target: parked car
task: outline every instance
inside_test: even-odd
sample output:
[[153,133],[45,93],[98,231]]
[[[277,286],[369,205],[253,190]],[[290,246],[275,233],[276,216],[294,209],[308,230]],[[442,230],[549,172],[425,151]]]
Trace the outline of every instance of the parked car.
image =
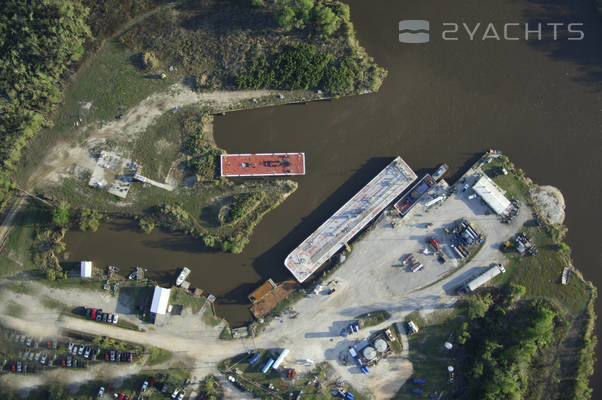
[[76,345],[74,345],[71,353],[74,355],[77,355],[78,351],[78,346]]
[[99,389],[97,396],[99,398],[103,397],[105,389],[105,388],[101,386]]
[[43,366],[46,362],[47,358],[47,354],[45,353],[44,352],[41,356],[40,362]]
[[91,309],[91,312],[89,317],[94,320],[96,319],[97,314],[98,310],[96,308],[92,308],[94,309]]
[[114,314],[112,319],[112,323],[115,324],[117,324],[118,320],[118,314]]
[[115,357],[116,353],[114,350],[110,352],[110,361],[113,362],[115,361]]
[[148,381],[145,380],[141,388],[141,392],[145,392],[148,388]]
[[32,338],[31,337],[27,337],[27,341],[26,344],[28,347],[31,346],[32,342]]
[[171,396],[171,399],[176,399],[176,397],[178,394],[179,390],[177,389],[175,389]]
[[177,399],[179,400],[183,400],[185,395],[185,392],[183,391],[178,395]]
[[40,353],[38,352],[37,352],[34,357],[35,362],[36,361],[39,361],[40,357]]
[[89,358],[91,350],[92,350],[91,347],[89,347],[87,346],[84,351],[84,358]]
[[21,373],[22,371],[22,365],[21,361],[17,361],[17,363],[16,372]]
[[73,348],[74,344],[71,342],[69,342],[68,345],[68,352],[71,352]]
[[85,347],[84,344],[81,344],[79,347],[78,353],[79,355],[83,355]]
[[96,317],[96,321],[101,321],[102,319],[102,314],[101,312],[97,312]]
[[71,367],[72,365],[72,360],[71,356],[68,356],[66,360],[66,367]]

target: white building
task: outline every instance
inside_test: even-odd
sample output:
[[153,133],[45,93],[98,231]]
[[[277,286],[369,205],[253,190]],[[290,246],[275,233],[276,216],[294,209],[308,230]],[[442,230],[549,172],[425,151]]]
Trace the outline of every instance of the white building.
[[162,288],[157,285],[154,290],[150,311],[156,314],[166,314],[170,296],[171,289]]
[[484,175],[474,184],[473,189],[476,194],[480,196],[497,215],[504,215],[511,205],[511,202],[506,197],[501,189],[488,177]]
[[92,262],[90,261],[82,261],[80,264],[80,276],[83,278],[91,278],[92,276]]

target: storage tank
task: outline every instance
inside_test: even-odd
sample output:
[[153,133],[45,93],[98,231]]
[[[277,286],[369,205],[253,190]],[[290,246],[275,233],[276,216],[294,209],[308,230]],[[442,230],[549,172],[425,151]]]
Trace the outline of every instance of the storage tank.
[[367,346],[362,352],[364,357],[368,360],[373,360],[375,359],[377,355],[376,351],[373,347],[369,346]]
[[284,349],[281,353],[280,355],[273,364],[272,367],[274,369],[278,369],[278,368],[284,360],[287,355],[288,355],[289,351],[288,349]]
[[374,342],[374,345],[377,351],[381,353],[387,352],[388,346],[386,342],[386,341],[380,338]]
[[271,358],[270,358],[263,368],[261,372],[265,374],[274,363],[274,360]]

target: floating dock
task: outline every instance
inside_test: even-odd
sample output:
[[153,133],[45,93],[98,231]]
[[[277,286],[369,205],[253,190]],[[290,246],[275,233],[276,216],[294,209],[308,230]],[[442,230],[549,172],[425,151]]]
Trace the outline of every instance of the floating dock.
[[418,201],[431,187],[435,185],[435,180],[428,174],[425,176],[411,188],[409,192],[405,195],[396,203],[394,207],[398,210],[401,215],[404,216],[409,212]]
[[284,264],[299,282],[303,282],[369,223],[398,196],[416,180],[417,176],[401,157],[397,157],[385,168],[326,221],[303,242],[285,258]]
[[259,153],[257,154],[224,154],[220,156],[221,177],[249,177],[272,176],[305,175],[305,153]]

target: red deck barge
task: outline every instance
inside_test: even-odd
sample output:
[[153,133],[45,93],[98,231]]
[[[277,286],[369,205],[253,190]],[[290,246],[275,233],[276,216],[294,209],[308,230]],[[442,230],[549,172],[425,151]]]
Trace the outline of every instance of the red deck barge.
[[241,177],[270,176],[305,175],[305,153],[258,153],[256,154],[224,154],[220,156],[221,177]]

